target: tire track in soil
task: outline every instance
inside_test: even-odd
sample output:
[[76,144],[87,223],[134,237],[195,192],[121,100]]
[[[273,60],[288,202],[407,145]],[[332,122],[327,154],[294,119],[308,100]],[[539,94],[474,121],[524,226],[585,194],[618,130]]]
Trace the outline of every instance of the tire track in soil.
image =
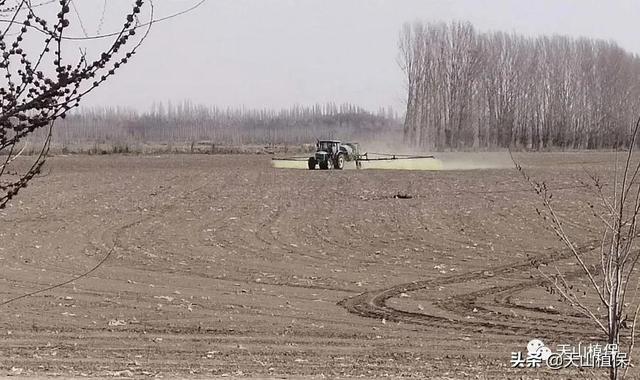
[[[198,192],[211,183],[212,178],[207,178],[195,187],[185,191],[175,198],[157,206],[157,210],[142,217],[135,218],[127,222],[105,228],[99,233],[100,226],[93,227],[86,233],[89,235],[95,235],[99,236],[97,241],[89,241],[84,245],[84,249],[96,252],[88,257],[96,257],[100,260],[100,251],[104,252],[103,257],[104,255],[113,256],[118,248],[118,240],[125,231],[133,227],[158,218],[162,218],[177,207],[180,200],[184,200],[188,196]],[[79,276],[69,271],[67,265],[60,265],[55,261],[42,261],[49,270],[72,277]],[[169,185],[161,188],[154,193],[154,200],[165,194],[171,194],[171,190],[175,190],[173,185]],[[182,176],[175,175],[163,181],[165,183],[172,184]],[[141,209],[146,207],[152,210],[151,205],[140,206]],[[33,281],[34,287],[43,285]],[[32,218],[34,221],[42,218]],[[106,261],[100,266],[107,264]],[[58,220],[65,220],[61,218]]]
[[[292,246],[283,240],[271,229],[279,223],[288,210],[294,206],[290,203],[286,202],[284,206],[282,206],[258,225],[258,227],[253,234],[257,240],[263,243],[269,248],[276,248],[285,251],[291,250]],[[262,283],[266,285],[308,289],[330,291],[336,291],[350,293],[355,293],[350,289],[336,286],[317,284],[319,285],[303,284],[297,282],[273,281],[263,278]],[[319,260],[317,256],[312,255],[305,251],[301,252],[299,250],[296,257],[305,257],[311,260]]]
[[[121,236],[126,230],[158,217],[161,217],[176,207],[179,200],[183,199],[207,186],[211,182],[209,178],[205,182],[196,187],[182,193],[182,197],[176,197],[174,200],[159,206],[159,210],[142,217],[135,218],[134,220],[104,229],[99,235],[99,240],[103,247],[92,247],[106,251],[100,260],[103,261],[100,266],[91,270],[91,272],[99,270],[102,266],[106,264],[119,247],[119,240]],[[52,290],[63,287],[70,283],[73,283],[87,277],[90,272],[84,272],[79,275],[73,275],[66,273],[76,279],[60,282],[60,285],[53,285],[53,288],[47,288],[47,290],[35,290],[36,294]],[[172,188],[169,186],[157,192],[156,196],[162,193],[168,193]],[[17,297],[15,301],[35,294],[26,294]],[[171,182],[180,176],[175,176],[166,181]],[[85,247],[85,249],[94,245],[91,241]],[[97,252],[96,254],[91,256],[97,256]]]
[[[459,320],[437,315],[405,311],[389,306],[386,302],[403,294],[445,285],[463,284],[473,281],[516,272],[526,272],[533,265],[528,261],[494,268],[484,269],[431,280],[424,280],[401,284],[388,288],[366,292],[343,300],[337,303],[351,313],[364,317],[420,325],[437,328],[445,328],[468,332],[488,332],[500,335],[546,336],[552,332],[558,337],[565,336],[573,338],[577,336],[593,336],[588,333],[590,325],[573,321],[571,327],[559,320],[554,320],[537,316],[527,316],[527,320],[506,314],[501,314],[475,304],[482,297],[493,296],[494,306],[512,305],[539,314],[556,315],[559,313],[538,308],[512,304],[509,300],[512,294],[547,283],[544,278],[519,282],[513,285],[498,286],[453,296],[449,299],[436,301],[433,305],[447,311],[454,313],[462,318],[470,313],[473,307],[494,315],[488,319],[479,312],[475,321]],[[542,257],[536,258],[539,263],[547,265],[571,257],[571,253],[567,251],[554,254],[548,254]],[[576,249],[581,255],[590,251],[596,242],[595,240]],[[569,279],[584,276],[583,270],[577,270],[565,275]],[[571,317],[579,317],[586,318],[572,314]],[[556,324],[550,325],[550,320]],[[489,270],[492,274],[488,275]]]
[[[120,235],[126,230],[134,226],[160,218],[168,218],[169,213],[177,207],[178,201],[184,199],[188,196],[196,193],[206,187],[212,180],[206,179],[202,184],[190,190],[184,192],[172,201],[159,207],[160,209],[128,224],[113,227],[102,234],[102,241],[105,247],[110,245],[117,246],[117,241]],[[272,227],[276,225],[286,213],[293,205],[287,201],[274,212],[267,216],[258,225],[252,234],[258,242],[262,243],[268,248],[275,248],[286,252],[292,248],[288,243],[282,241],[280,237],[272,231]],[[261,283],[265,285],[328,291],[336,291],[346,293],[356,293],[351,289],[336,286],[317,284],[319,285],[304,284],[297,282],[285,281],[271,281],[267,279],[263,279]],[[240,282],[245,280],[239,278],[233,279],[227,277],[221,278],[217,275],[208,275],[200,273],[175,269],[171,273],[182,273],[191,276],[201,278]],[[257,253],[265,251],[265,247],[251,247],[252,243],[246,239],[237,238],[245,244],[243,248],[252,253]],[[312,259],[318,259],[316,257],[298,252],[298,255]],[[239,273],[245,272],[250,275],[255,273],[252,271],[243,271],[242,268],[238,268]],[[223,222],[215,227],[218,228],[225,226]],[[162,193],[167,192],[171,187],[163,189]],[[113,236],[109,239],[104,237],[109,234]]]

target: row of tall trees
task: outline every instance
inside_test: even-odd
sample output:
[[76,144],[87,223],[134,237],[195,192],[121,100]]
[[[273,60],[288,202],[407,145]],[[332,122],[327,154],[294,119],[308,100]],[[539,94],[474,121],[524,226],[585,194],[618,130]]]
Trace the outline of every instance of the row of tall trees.
[[401,132],[402,126],[392,109],[381,109],[375,114],[352,104],[318,104],[311,106],[295,106],[289,109],[275,110],[240,108],[222,108],[197,105],[186,101],[179,103],[155,103],[148,112],[138,112],[134,110],[119,108],[83,108],[67,116],[54,131],[54,141],[67,146],[85,142],[93,142],[122,144],[156,142],[160,143],[177,142],[210,141],[216,144],[227,145],[274,144],[298,144],[314,142],[316,138],[336,138],[345,139],[374,136],[391,131],[395,133]]
[[408,93],[404,134],[405,142],[430,149],[465,148],[488,148],[516,146],[532,149],[555,147],[578,149],[594,149],[620,146],[624,144],[640,108],[640,58],[622,49],[613,42],[582,38],[576,39],[562,36],[544,37],[526,37],[498,32],[478,33],[470,23],[455,22],[450,24],[438,23],[405,24],[400,39],[400,62],[406,76]]

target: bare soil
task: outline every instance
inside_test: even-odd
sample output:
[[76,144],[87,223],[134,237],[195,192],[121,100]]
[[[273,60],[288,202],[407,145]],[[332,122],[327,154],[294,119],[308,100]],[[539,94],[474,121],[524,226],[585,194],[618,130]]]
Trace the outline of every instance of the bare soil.
[[[61,156],[50,159],[47,172],[0,214],[0,302],[69,280],[107,259],[94,272],[65,286],[13,301],[0,307],[0,376],[124,377],[207,378],[432,378],[436,379],[603,378],[605,371],[511,369],[509,360],[513,351],[526,351],[526,342],[537,337],[550,346],[604,341],[592,323],[558,300],[535,267],[552,273],[557,265],[585,289],[587,303],[592,297],[568,253],[536,213],[540,202],[513,168],[430,171],[356,170],[330,172],[274,169],[266,156]],[[558,212],[568,219],[567,228],[587,260],[596,260],[592,250],[598,246],[598,225],[586,202],[597,200],[582,183],[588,179],[585,168],[610,180],[612,155],[607,153],[519,154],[531,176],[546,181],[557,199]],[[455,158],[482,162],[482,154]]]

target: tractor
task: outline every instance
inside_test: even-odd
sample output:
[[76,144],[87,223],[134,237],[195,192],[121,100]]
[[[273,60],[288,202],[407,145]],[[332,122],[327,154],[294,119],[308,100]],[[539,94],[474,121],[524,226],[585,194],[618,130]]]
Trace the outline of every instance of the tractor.
[[345,162],[356,161],[356,167],[360,166],[359,157],[359,149],[357,143],[342,143],[337,140],[318,140],[316,146],[316,151],[314,155],[308,159],[308,168],[315,171],[316,167],[322,170],[336,169],[340,170],[344,169]]
[[343,143],[338,140],[317,140],[315,154],[311,157],[305,156],[283,157],[273,157],[274,166],[279,167],[276,163],[281,161],[300,162],[300,166],[295,165],[296,168],[304,166],[303,162],[307,161],[309,170],[315,170],[318,168],[322,170],[336,169],[340,170],[344,169],[346,162],[354,161],[356,169],[362,169],[362,162],[378,162],[402,160],[436,159],[430,155],[411,155],[399,154],[377,153],[370,152],[360,153],[359,147],[359,143]]

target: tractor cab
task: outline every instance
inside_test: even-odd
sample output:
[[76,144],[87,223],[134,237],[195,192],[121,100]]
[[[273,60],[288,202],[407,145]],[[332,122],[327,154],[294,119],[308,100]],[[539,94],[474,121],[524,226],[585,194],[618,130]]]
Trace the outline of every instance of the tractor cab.
[[326,141],[318,141],[316,145],[318,151],[322,151],[321,150],[325,151],[329,149],[340,145],[340,141],[334,140],[328,140]]
[[340,142],[340,141],[331,140],[329,141],[318,141],[317,145],[316,146],[316,152],[325,152],[329,154],[333,154],[339,152],[341,143]]

